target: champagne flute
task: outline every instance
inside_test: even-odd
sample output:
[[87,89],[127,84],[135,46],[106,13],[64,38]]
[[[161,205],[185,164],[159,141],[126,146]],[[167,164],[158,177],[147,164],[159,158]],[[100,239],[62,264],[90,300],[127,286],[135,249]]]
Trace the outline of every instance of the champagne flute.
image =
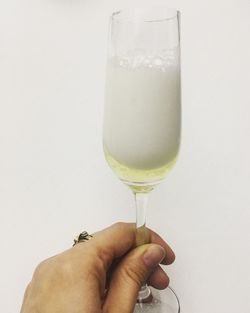
[[[135,197],[136,211],[137,245],[146,243],[145,225],[146,209],[149,192],[162,180],[176,161],[180,142],[181,108],[180,85],[180,43],[179,14],[178,10],[162,7],[155,7],[146,9],[135,9],[119,11],[112,14],[110,25],[106,79],[103,137],[103,144],[105,156],[109,165],[115,173],[132,191]],[[179,301],[173,289],[169,287],[164,291],[159,291],[144,284],[139,292],[135,312],[160,312],[173,313],[180,312]]]

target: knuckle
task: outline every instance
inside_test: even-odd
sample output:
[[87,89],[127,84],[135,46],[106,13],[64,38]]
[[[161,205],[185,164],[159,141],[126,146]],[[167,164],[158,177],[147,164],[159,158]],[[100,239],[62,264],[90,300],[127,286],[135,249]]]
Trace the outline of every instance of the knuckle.
[[120,229],[126,227],[127,224],[124,222],[117,222],[112,225],[115,229],[116,228]]
[[34,278],[38,277],[42,275],[47,271],[48,262],[49,261],[45,260],[41,262],[40,262],[35,269],[33,276]]
[[37,280],[41,280],[56,281],[59,279],[61,280],[71,276],[73,272],[73,269],[70,261],[69,261],[65,258],[57,257],[53,257],[51,258],[43,261],[37,266],[33,275],[33,279]]
[[30,292],[31,286],[31,281],[27,286],[25,290],[24,297],[25,300],[28,296]]
[[71,260],[64,258],[56,260],[56,261],[53,268],[54,268],[54,274],[66,279],[73,276],[75,272],[74,269],[74,267],[71,261]]

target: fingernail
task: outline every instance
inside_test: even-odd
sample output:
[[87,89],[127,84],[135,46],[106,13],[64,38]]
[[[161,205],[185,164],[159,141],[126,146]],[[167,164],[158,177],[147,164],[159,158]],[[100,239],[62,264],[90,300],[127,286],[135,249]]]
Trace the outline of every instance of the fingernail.
[[148,249],[144,254],[143,256],[144,262],[147,266],[151,267],[155,267],[156,266],[162,261],[165,256],[165,252],[163,248],[157,245],[153,245],[148,248]]

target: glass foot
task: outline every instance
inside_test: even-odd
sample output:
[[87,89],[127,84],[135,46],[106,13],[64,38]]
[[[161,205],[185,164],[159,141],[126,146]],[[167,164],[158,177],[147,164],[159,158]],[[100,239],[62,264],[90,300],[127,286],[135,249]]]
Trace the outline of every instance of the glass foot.
[[170,287],[164,290],[158,290],[152,287],[150,287],[150,289],[152,293],[152,297],[150,302],[142,303],[137,303],[134,310],[134,313],[144,312],[145,313],[180,313],[180,302],[174,290]]

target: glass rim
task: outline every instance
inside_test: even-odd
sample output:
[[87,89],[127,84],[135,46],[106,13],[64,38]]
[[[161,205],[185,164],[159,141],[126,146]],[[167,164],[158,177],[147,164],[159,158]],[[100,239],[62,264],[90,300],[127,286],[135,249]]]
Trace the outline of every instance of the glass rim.
[[[180,15],[180,11],[175,8],[173,8],[165,6],[151,6],[147,7],[142,7],[128,8],[119,10],[112,13],[111,18],[114,22],[115,20],[119,21],[131,22],[133,21],[149,23],[169,21],[177,18],[178,19]],[[157,18],[151,17],[153,18],[146,18],[146,17],[142,15],[146,13],[149,12],[153,15],[152,11],[155,11],[153,10],[158,10],[156,11],[162,15],[162,16]],[[168,15],[170,15],[166,17],[164,17],[164,13]],[[140,17],[138,14],[142,14]],[[136,16],[137,13],[138,15]]]

